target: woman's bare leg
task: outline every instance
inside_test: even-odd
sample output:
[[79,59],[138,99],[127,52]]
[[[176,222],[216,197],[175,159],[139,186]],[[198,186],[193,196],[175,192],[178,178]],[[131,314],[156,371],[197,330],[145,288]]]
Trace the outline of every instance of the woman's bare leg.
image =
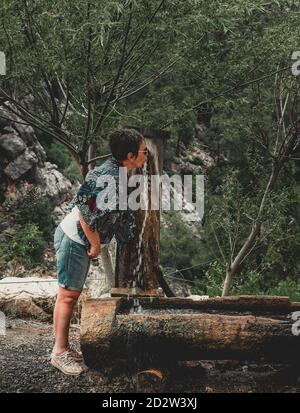
[[53,328],[54,332],[55,342],[54,350],[55,354],[60,354],[66,351],[69,347],[69,332],[70,324],[73,313],[74,308],[76,304],[81,293],[81,291],[74,291],[59,287],[58,294],[54,310],[53,321],[54,323]]

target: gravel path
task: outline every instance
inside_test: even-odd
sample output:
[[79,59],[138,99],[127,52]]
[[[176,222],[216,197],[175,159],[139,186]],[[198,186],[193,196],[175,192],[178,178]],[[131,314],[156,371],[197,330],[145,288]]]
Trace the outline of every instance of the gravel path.
[[[50,324],[18,319],[9,321],[10,325],[5,336],[0,336],[0,393],[32,392],[71,393],[104,393],[145,392],[152,390],[138,387],[134,378],[129,374],[124,373],[112,374],[90,370],[79,377],[72,377],[64,375],[49,364],[48,357],[53,344],[52,335],[52,328]],[[194,392],[198,393],[207,392],[211,393],[220,392],[300,392],[300,380],[297,372],[291,370],[284,366],[261,365],[233,362],[191,362],[173,371],[166,381],[163,390],[165,392],[178,392],[183,393]],[[71,330],[71,336],[74,342],[79,342],[79,326],[73,326]],[[161,384],[158,390],[162,391]]]

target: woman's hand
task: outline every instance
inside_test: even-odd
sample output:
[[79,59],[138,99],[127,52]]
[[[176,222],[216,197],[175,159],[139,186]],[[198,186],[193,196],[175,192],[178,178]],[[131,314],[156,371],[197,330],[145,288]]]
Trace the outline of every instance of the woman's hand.
[[87,252],[88,256],[92,259],[96,258],[99,256],[101,249],[101,245],[100,236],[96,228],[93,232],[85,222],[83,218],[81,213],[79,211],[79,215],[80,223],[85,234],[90,244],[90,247]]
[[92,244],[89,249],[87,253],[89,257],[93,259],[93,258],[97,258],[100,254],[101,250],[101,246],[98,242],[97,244]]

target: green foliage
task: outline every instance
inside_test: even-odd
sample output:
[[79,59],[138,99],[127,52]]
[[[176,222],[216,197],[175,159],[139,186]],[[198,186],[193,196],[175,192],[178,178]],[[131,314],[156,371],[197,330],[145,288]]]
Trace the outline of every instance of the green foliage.
[[[76,145],[82,143],[87,121],[86,108],[91,97],[95,124],[107,96],[113,77],[119,72],[126,30],[131,12],[132,16],[127,47],[128,52],[136,44],[125,68],[121,70],[116,94],[125,95],[116,103],[110,105],[100,135],[104,135],[109,128],[122,124],[163,127],[167,122],[171,131],[193,127],[195,116],[193,107],[200,102],[210,101],[212,97],[241,82],[260,75],[290,57],[290,53],[298,47],[299,30],[297,8],[274,1],[267,3],[262,0],[240,0],[234,4],[217,1],[172,0],[165,2],[153,20],[151,16],[159,3],[155,1],[100,1],[91,3],[81,0],[64,0],[29,2],[5,0],[2,7],[0,41],[5,46],[10,76],[6,81],[7,87],[14,86],[17,95],[25,95],[29,90],[37,99],[36,114],[53,121],[53,101],[62,96],[62,89],[70,91],[71,108],[64,120],[64,130],[69,131],[69,139]],[[228,93],[222,108],[230,106],[231,99],[235,100],[237,95]],[[90,140],[99,141],[99,133],[91,133]],[[53,97],[45,89],[53,88]],[[167,65],[171,66],[157,76]],[[248,97],[242,97],[245,104]],[[148,81],[156,77],[154,82]]]
[[42,145],[46,152],[47,158],[50,162],[56,164],[63,174],[65,176],[73,183],[76,183],[77,181],[81,182],[82,178],[81,172],[79,166],[65,146],[48,136],[44,134],[37,132],[38,137],[39,141]]
[[54,141],[46,152],[48,160],[52,163],[56,164],[59,168],[63,170],[65,168],[67,168],[70,163],[71,159],[70,155],[64,146],[59,143],[55,141]]
[[[35,114],[49,122],[56,120],[52,109],[56,101],[60,115],[65,111],[62,89],[69,92],[70,105],[61,128],[68,133],[68,140],[77,147],[81,147],[86,132],[88,119],[92,121],[88,140],[97,143],[98,154],[104,154],[108,149],[104,139],[109,129],[126,124],[167,129],[171,132],[166,157],[167,169],[176,153],[179,144],[191,145],[196,137],[194,131],[195,119],[203,113],[208,114],[207,129],[200,141],[210,153],[220,155],[217,166],[207,172],[205,188],[205,213],[203,227],[194,234],[175,215],[165,216],[166,226],[162,228],[161,259],[164,266],[178,269],[203,264],[184,273],[187,278],[194,280],[198,291],[212,295],[220,295],[227,267],[245,241],[257,216],[264,191],[270,175],[272,159],[269,154],[277,137],[277,124],[274,94],[275,71],[285,67],[286,88],[291,87],[290,65],[292,52],[299,49],[299,3],[290,1],[240,0],[233,2],[194,0],[171,0],[165,3],[153,20],[148,22],[158,1],[108,1],[88,2],[81,0],[46,0],[21,2],[17,0],[5,0],[2,8],[0,38],[7,56],[9,77],[1,77],[1,86],[19,96],[33,94],[35,98]],[[298,289],[299,268],[300,222],[299,198],[300,190],[300,169],[292,160],[282,170],[273,193],[269,196],[261,232],[253,249],[243,262],[234,282],[232,293],[260,294],[287,290],[291,294]],[[78,169],[64,148],[43,135],[41,143],[45,146],[49,160],[57,164],[72,181],[76,181]],[[140,36],[140,40],[125,67],[120,70],[122,58],[122,47],[131,10],[133,11],[127,51]],[[118,86],[112,95],[99,132],[94,129],[109,94],[109,88],[118,72],[120,76]],[[39,224],[42,217],[35,219],[28,214],[28,222],[37,226],[41,232],[45,226]],[[89,102],[93,110],[91,118],[87,117]],[[170,67],[160,76],[156,75],[171,62]],[[49,85],[55,95],[50,97]]]
[[294,280],[289,278],[282,280],[278,283],[278,285],[273,287],[268,290],[268,294],[273,295],[288,296],[291,300],[296,301],[300,301],[300,282],[298,278],[298,280]]
[[77,163],[73,160],[72,160],[70,164],[63,170],[63,175],[71,181],[71,183],[75,184],[77,182],[81,182],[82,178],[81,172],[79,167]]
[[[195,283],[194,293],[198,294],[207,295],[211,297],[217,296],[221,296],[226,272],[226,267],[219,262],[216,261],[211,263],[211,264],[203,276],[196,278]],[[254,271],[249,270],[242,273],[234,279],[233,285],[230,294],[233,295],[261,295],[268,294],[264,281],[259,274]]]
[[[277,184],[277,190],[269,196],[268,202],[261,231],[253,247],[242,264],[239,272],[235,278],[231,294],[256,294],[267,293],[281,281],[288,278],[298,280],[300,271],[298,253],[300,245],[300,230],[298,222],[299,216],[294,207],[297,196],[297,187],[291,176],[282,175]],[[213,192],[206,193],[205,217],[202,233],[202,241],[199,245],[199,261],[213,256],[212,251],[217,255],[217,262],[208,270],[204,281],[201,275],[196,276],[201,280],[197,283],[199,290],[208,293],[216,293],[221,294],[222,286],[226,273],[226,269],[238,252],[249,234],[252,224],[257,216],[265,182],[260,178],[253,181],[251,186],[242,186],[236,172],[229,170],[222,184]],[[256,192],[252,192],[251,188],[256,188]],[[207,191],[212,191],[208,186]]]
[[0,267],[3,268],[9,262],[16,259],[21,265],[32,266],[41,262],[43,252],[48,242],[52,241],[54,224],[52,210],[47,198],[43,197],[33,188],[29,188],[23,199],[16,204],[12,205],[8,204],[4,205],[5,213],[0,215],[0,225],[3,229],[0,241]]
[[[193,231],[183,223],[179,213],[175,211],[171,211],[163,214],[163,221],[164,223],[161,227],[161,243],[160,258],[163,266],[176,269],[181,269],[191,267],[194,265],[199,264],[199,235],[197,231]],[[192,280],[196,274],[199,274],[199,267],[185,270],[183,274],[186,278]]]
[[45,150],[47,157],[48,161],[55,164],[62,170],[69,167],[72,161],[72,157],[71,155],[65,146],[48,136],[44,134],[42,134],[37,131],[39,141],[42,145]]
[[222,291],[222,285],[224,281],[225,268],[221,263],[217,261],[213,261],[207,266],[205,271],[200,275],[196,276],[194,282],[195,282],[195,286],[193,290],[193,293],[201,295],[208,295],[211,297],[220,296]]
[[2,266],[6,263],[16,258],[21,264],[30,266],[39,263],[45,246],[45,242],[43,238],[43,235],[36,224],[28,223],[21,226],[16,226],[12,234],[11,234],[6,238],[5,242],[1,242],[0,263]]
[[[280,281],[273,279],[272,282],[267,284],[260,274],[252,270],[250,270],[241,274],[241,276],[234,280],[234,284],[231,291],[230,295],[266,295],[287,296],[292,301],[300,301],[300,283],[299,279],[295,279],[287,278]],[[209,269],[205,274],[205,276],[197,277],[194,284],[193,293],[203,295],[209,295],[210,297],[221,296],[225,273],[225,268],[216,262],[211,265]]]
[[48,202],[47,198],[41,196],[36,193],[35,189],[31,189],[27,194],[18,208],[18,211],[15,216],[15,221],[16,223],[25,227],[32,224],[40,233],[45,241],[49,241],[52,239],[53,225],[53,221],[52,208]]

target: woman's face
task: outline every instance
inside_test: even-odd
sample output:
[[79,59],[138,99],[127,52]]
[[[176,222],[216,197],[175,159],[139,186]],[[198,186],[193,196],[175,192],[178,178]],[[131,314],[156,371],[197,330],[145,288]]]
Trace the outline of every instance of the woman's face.
[[142,168],[147,159],[148,152],[146,144],[144,140],[143,140],[140,145],[137,156],[136,157],[132,157],[131,160],[133,168]]

